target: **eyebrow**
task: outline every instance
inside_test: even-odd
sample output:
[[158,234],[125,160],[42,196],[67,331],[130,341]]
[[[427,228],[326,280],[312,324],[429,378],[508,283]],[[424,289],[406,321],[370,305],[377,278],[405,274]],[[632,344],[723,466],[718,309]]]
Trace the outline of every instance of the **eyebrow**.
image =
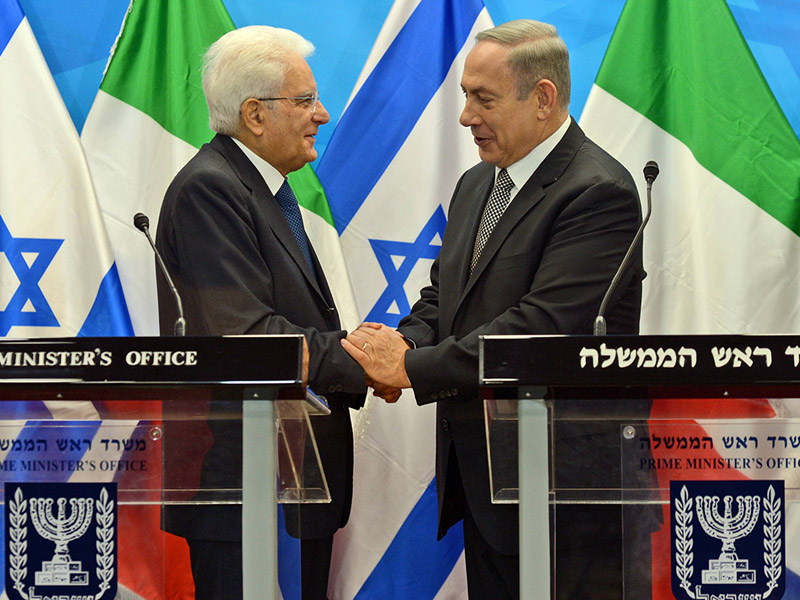
[[315,90],[307,90],[296,93],[288,93],[287,91],[287,97],[300,98],[311,97],[315,94]]
[[471,93],[475,95],[479,95],[494,96],[498,95],[496,93],[484,87],[479,87],[472,89],[468,90],[461,84],[461,90],[465,93]]

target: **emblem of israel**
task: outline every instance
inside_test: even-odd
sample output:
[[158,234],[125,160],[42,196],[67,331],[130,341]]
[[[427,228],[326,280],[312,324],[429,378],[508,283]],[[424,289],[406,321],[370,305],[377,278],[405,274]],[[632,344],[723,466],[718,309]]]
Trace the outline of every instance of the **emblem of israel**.
[[11,600],[38,600],[46,598],[84,598],[94,600],[116,596],[116,484],[77,484],[49,483],[23,484],[7,483],[5,487],[6,502],[6,593]]
[[783,534],[784,506],[782,481],[672,481],[671,486],[671,535],[673,552],[672,589],[677,599],[703,600],[744,597],[760,600],[783,598],[785,567]]

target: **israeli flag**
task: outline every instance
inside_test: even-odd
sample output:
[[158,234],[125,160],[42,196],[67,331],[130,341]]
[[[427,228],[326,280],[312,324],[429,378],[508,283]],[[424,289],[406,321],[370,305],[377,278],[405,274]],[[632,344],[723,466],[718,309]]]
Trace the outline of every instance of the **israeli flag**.
[[132,332],[117,274],[78,135],[54,82],[18,0],[0,0],[0,132],[0,315],[0,337],[68,337],[78,335],[120,335]]
[[[475,33],[493,27],[482,0],[399,0],[395,1],[317,170],[331,205],[361,318],[396,326],[427,283],[430,267],[440,248],[450,198],[460,174],[480,160],[470,135],[457,121],[464,105],[460,82],[466,55],[473,45]],[[337,600],[356,598],[414,598],[419,600],[467,597],[463,560],[463,536],[460,526],[453,527],[445,538],[437,542],[437,503],[434,477],[435,405],[417,406],[411,391],[405,391],[398,404],[388,405],[373,397],[358,414],[356,426],[354,504],[348,526],[336,536],[330,595]]]

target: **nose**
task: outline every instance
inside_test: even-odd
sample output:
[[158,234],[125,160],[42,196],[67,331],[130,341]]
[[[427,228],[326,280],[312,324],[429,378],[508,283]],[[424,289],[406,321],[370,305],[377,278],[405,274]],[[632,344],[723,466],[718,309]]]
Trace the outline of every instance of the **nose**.
[[330,121],[330,116],[321,101],[318,100],[315,111],[312,116],[312,119],[320,124],[324,124]]
[[467,127],[478,125],[480,124],[480,120],[476,112],[471,108],[471,104],[469,98],[465,103],[465,105],[459,118],[459,122],[462,126]]

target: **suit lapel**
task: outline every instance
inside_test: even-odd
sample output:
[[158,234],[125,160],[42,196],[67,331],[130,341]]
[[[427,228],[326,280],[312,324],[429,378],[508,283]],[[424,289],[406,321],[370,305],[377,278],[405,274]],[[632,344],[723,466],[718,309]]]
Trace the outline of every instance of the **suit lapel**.
[[481,182],[470,193],[470,197],[466,202],[467,209],[463,227],[459,227],[459,239],[455,241],[455,247],[463,249],[460,253],[459,260],[457,288],[460,297],[468,283],[470,266],[475,240],[483,213],[494,183],[494,168],[490,165],[485,165],[486,175],[482,177]]
[[[457,190],[450,208],[449,221],[444,240],[449,253],[456,254],[454,259],[440,262],[439,284],[440,290],[448,290],[448,293],[440,293],[440,311],[439,326],[441,332],[450,332],[465,288],[468,284],[469,270],[475,238],[484,209],[494,183],[493,166],[485,163],[481,163],[472,169],[477,171],[474,178],[478,182],[469,187]],[[471,179],[467,173],[464,179]],[[459,185],[465,185],[463,180]]]
[[[512,231],[545,196],[547,187],[556,181],[565,171],[585,139],[585,135],[571,116],[571,123],[565,135],[523,186],[505,211],[492,232],[471,275],[469,275],[469,265],[478,225],[474,224],[471,241],[468,245],[469,251],[463,253],[467,255],[466,267],[463,271],[466,281],[459,299],[457,311],[476,282],[481,276]],[[479,222],[489,194],[486,193],[477,216],[477,222]],[[489,187],[493,187],[493,176],[489,176]]]
[[544,191],[540,185],[532,185],[532,179],[518,192],[497,223],[482,251],[474,270],[468,278],[462,297],[466,295],[487,267],[512,230],[544,196]]
[[324,299],[328,309],[333,311],[332,329],[339,329],[341,325],[337,310],[335,308],[335,303],[331,291],[324,274],[323,268],[313,247],[309,239],[309,248],[311,256],[318,277],[312,282],[316,284],[316,288]]
[[[308,284],[331,307],[333,301],[323,293],[318,281],[312,272],[303,254],[280,206],[261,175],[253,164],[230,137],[217,134],[211,143],[228,161],[238,178],[251,192],[266,212],[268,216],[267,220],[277,239],[302,272]],[[325,277],[317,260],[317,272],[320,279]],[[316,256],[309,242],[314,261]]]

